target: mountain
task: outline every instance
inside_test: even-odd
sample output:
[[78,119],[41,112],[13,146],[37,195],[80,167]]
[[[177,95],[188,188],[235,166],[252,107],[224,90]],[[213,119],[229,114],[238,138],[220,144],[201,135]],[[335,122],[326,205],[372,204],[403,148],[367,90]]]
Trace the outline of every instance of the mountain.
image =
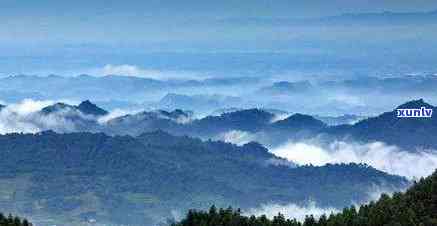
[[215,110],[211,113],[208,115],[213,116],[219,116],[225,113],[229,113],[237,111],[243,110],[245,109],[241,108],[232,107],[230,108],[220,108]]
[[78,110],[85,114],[98,116],[102,116],[107,114],[109,113],[105,110],[92,103],[88,100],[81,102],[77,107]]
[[436,24],[437,18],[437,10],[426,12],[394,12],[388,11],[380,12],[358,13],[347,13],[339,15],[316,18],[307,18],[303,19],[289,18],[230,18],[221,20],[222,23],[228,23],[244,25],[282,26],[340,26],[351,25],[357,26],[370,25],[374,26],[415,25],[421,24],[422,25],[431,25]]
[[[123,134],[138,135],[144,132],[150,132],[158,130],[162,130],[177,135],[186,135],[207,138],[211,138],[221,133],[233,130],[237,130],[253,132],[259,131],[268,126],[274,118],[274,114],[258,109],[247,109],[243,110],[239,110],[222,114],[218,116],[208,116],[203,118],[197,119],[192,118],[192,113],[180,110],[169,112],[161,110],[152,112],[142,112],[135,114],[118,117],[108,121],[105,125],[107,128],[103,131],[111,134]],[[168,115],[174,115],[171,117]]]
[[275,115],[266,111],[259,109],[248,109],[244,110],[236,111],[233,112],[225,113],[219,116],[208,116],[204,118],[197,120],[193,121],[189,126],[189,130],[195,134],[204,135],[215,135],[220,133],[227,132],[233,130],[238,130],[252,132],[256,132],[261,130],[270,124],[274,120]]
[[60,103],[45,107],[39,112],[27,116],[23,120],[42,130],[53,130],[57,132],[102,132],[113,135],[128,135],[137,136],[145,132],[160,130],[176,135],[185,135],[197,137],[204,139],[221,139],[231,132],[245,133],[256,138],[258,142],[270,146],[276,146],[290,139],[294,140],[309,139],[319,136],[329,142],[335,140],[352,140],[366,142],[380,141],[412,151],[416,149],[437,149],[437,142],[435,142],[435,134],[437,134],[437,126],[436,117],[426,118],[396,118],[396,109],[401,108],[417,108],[426,107],[435,111],[435,107],[420,99],[407,102],[390,111],[374,117],[366,118],[353,124],[336,125],[331,126],[318,119],[346,121],[356,117],[347,115],[339,118],[334,118],[301,114],[295,114],[280,120],[286,115],[277,110],[259,109],[252,109],[236,110],[217,115],[196,119],[190,111],[177,110],[171,111],[160,110],[148,111],[125,115],[107,120],[100,120],[107,112],[89,101],[85,101],[77,106]]
[[[335,16],[327,17],[319,19],[318,23],[325,24],[335,24],[339,25],[344,24],[351,24],[374,25],[399,25],[436,24],[437,16],[437,12],[435,9],[434,11],[424,12],[394,12],[388,11],[373,13],[352,13],[344,14],[339,16]],[[318,22],[314,20],[312,20],[316,23]]]
[[63,103],[57,103],[43,108],[41,111],[41,113],[46,114],[50,114],[59,112],[64,111],[76,111],[77,109],[77,107]]
[[[193,89],[220,89],[234,87],[250,87],[255,85],[260,82],[260,78],[247,77],[213,78],[201,80],[161,80],[119,75],[98,76],[82,75],[69,77],[56,75],[44,76],[17,75],[0,78],[0,96],[6,96],[2,101],[13,102],[19,102],[24,99],[48,99],[54,97],[58,99],[80,100],[81,99],[92,99],[99,102],[104,101],[124,102],[136,104],[151,100],[155,101],[169,93],[181,92],[186,93],[192,93]],[[180,108],[188,105],[182,102],[174,104],[183,106],[175,106],[175,108]],[[230,96],[229,100],[238,101],[237,97],[231,98]],[[212,102],[213,96],[208,99]],[[162,104],[167,104],[164,99]],[[220,104],[225,100],[219,100]],[[217,107],[208,110],[216,109]]]
[[225,108],[236,106],[239,106],[243,104],[243,100],[238,97],[218,95],[185,95],[179,94],[169,93],[162,98],[157,104],[157,107],[163,109],[184,109],[194,111],[200,113],[204,112],[208,112],[212,109]]
[[355,206],[343,209],[342,213],[332,214],[328,217],[323,214],[318,220],[312,215],[307,216],[303,222],[299,222],[294,219],[287,219],[280,213],[272,219],[267,219],[265,215],[257,217],[253,216],[248,217],[242,215],[241,209],[233,210],[232,208],[224,209],[212,206],[208,212],[204,211],[200,211],[190,210],[184,219],[177,223],[173,223],[172,226],[193,226],[200,225],[211,226],[219,224],[225,226],[247,226],[270,225],[295,226],[338,226],[373,225],[394,225],[405,226],[414,225],[433,226],[437,225],[437,171],[426,179],[422,179],[404,193],[396,193],[391,197],[385,194],[376,202],[372,202],[369,204],[363,205],[357,209]]
[[191,118],[193,114],[193,112],[180,110],[181,109],[175,109],[175,110],[170,112],[161,110],[158,111],[160,114],[171,119],[176,120],[180,119],[181,118]]
[[6,107],[5,105],[1,105],[0,103],[0,110],[1,110]]
[[63,103],[58,103],[45,107],[39,111],[31,114],[25,119],[29,120],[26,123],[36,126],[40,131],[47,130],[53,130],[61,133],[70,132],[87,131],[94,132],[103,131],[104,127],[98,121],[100,117],[108,115],[107,111],[86,100],[81,103],[77,106]]
[[204,141],[187,137],[176,137],[161,131],[143,134],[137,137],[125,136],[108,136],[102,133],[82,133],[60,134],[49,131],[35,134],[16,134],[0,135],[0,185],[2,193],[0,197],[0,209],[5,209],[31,217],[36,225],[54,224],[59,225],[83,225],[90,221],[100,224],[149,225],[162,221],[175,211],[184,211],[191,208],[205,208],[214,203],[222,205],[237,205],[247,208],[270,202],[283,203],[302,203],[310,199],[315,200],[323,206],[341,207],[366,200],[370,191],[376,186],[392,189],[402,188],[410,184],[403,178],[387,174],[364,165],[348,164],[338,165],[291,167],[285,165],[273,164],[271,160],[282,160],[272,155],[261,145],[254,143],[238,146],[222,142]]
[[401,93],[418,94],[425,94],[433,92],[433,88],[437,83],[437,76],[433,75],[417,76],[410,76],[394,77],[390,77],[382,78],[366,76],[343,80],[333,81],[327,81],[319,83],[318,86],[319,87],[326,90],[346,90],[350,93],[357,94],[364,91],[372,92],[376,92],[387,95],[388,94],[397,94]]
[[[56,97],[56,99],[67,99],[73,101],[91,99],[108,109],[120,108],[129,109],[138,109],[138,108],[171,110],[176,109],[181,109],[193,111],[198,115],[203,116],[219,108],[278,108],[286,111],[316,114],[349,114],[353,112],[357,114],[374,114],[401,101],[400,97],[407,94],[413,98],[433,98],[435,93],[433,88],[437,86],[437,76],[431,75],[407,75],[396,77],[376,77],[358,76],[353,78],[337,79],[325,79],[317,82],[304,80],[292,82],[288,81],[268,82],[261,82],[259,78],[222,78],[208,79],[196,81],[192,80],[161,80],[115,75],[99,77],[84,75],[72,77],[54,76],[28,76],[24,75],[4,77],[0,78],[0,95],[3,101],[10,103],[20,102],[24,99],[47,100]],[[271,97],[281,95],[280,99]],[[339,105],[334,101],[342,101]]]
[[346,124],[353,124],[357,122],[367,118],[368,117],[350,114],[344,114],[346,115],[336,116],[322,116],[316,115],[313,117],[321,121],[330,126],[334,126]]
[[327,125],[321,121],[316,119],[312,116],[297,113],[290,116],[285,119],[278,121],[272,124],[271,127],[282,130],[295,130],[293,131],[300,130],[320,130],[326,127],[327,127]]
[[101,131],[108,134],[129,135],[137,136],[145,132],[152,132],[157,130],[161,130],[177,134],[184,128],[186,124],[190,123],[193,119],[193,113],[188,111],[184,111],[177,109],[173,111],[166,111],[162,110],[152,111],[149,112],[145,111],[134,114],[130,114],[115,118],[110,120],[104,124],[104,129]]
[[101,132],[114,135],[130,135],[137,136],[145,132],[152,132],[157,130],[161,130],[176,135],[184,135],[202,138],[203,139],[220,139],[228,133],[236,131],[251,134],[259,134],[258,141],[267,145],[276,145],[293,138],[296,139],[305,138],[316,135],[326,129],[327,125],[311,116],[300,114],[295,114],[278,121],[274,121],[278,118],[278,114],[285,113],[277,110],[259,109],[251,109],[237,110],[226,112],[217,116],[209,116],[198,119],[192,118],[192,113],[180,110],[169,112],[163,110],[148,112],[142,112],[135,114],[118,117],[110,120],[102,125]]
[[256,141],[268,146],[273,147],[281,145],[287,142],[294,141],[298,141],[304,139],[312,138],[316,136],[327,128],[327,125],[321,121],[316,119],[309,115],[302,114],[296,113],[284,119],[272,122],[265,126],[261,129],[255,133]]
[[342,93],[344,92],[362,97],[365,97],[368,92],[376,93],[380,93],[385,95],[402,94],[408,93],[409,94],[425,95],[434,93],[434,88],[437,84],[437,76],[433,75],[416,76],[408,75],[400,77],[381,77],[362,76],[340,80],[328,80],[311,83],[305,80],[296,82],[282,81],[276,82],[271,85],[263,87],[256,91],[257,94],[260,93],[267,95],[287,95],[291,96],[295,95],[304,94],[309,95],[324,94],[335,91]]
[[396,109],[413,109],[424,107],[436,111],[437,108],[427,103],[422,99],[407,102],[399,106],[392,111],[384,113],[378,116],[366,119],[352,125],[345,125],[330,127],[325,131],[329,134],[338,137],[342,137],[351,136],[355,139],[368,142],[369,141],[381,141],[408,149],[412,151],[417,148],[428,149],[437,149],[437,143],[434,135],[437,134],[437,118],[434,114],[431,118],[398,118]]
[[270,86],[262,88],[258,91],[264,94],[277,95],[284,95],[301,94],[306,93],[312,91],[314,87],[313,87],[311,83],[307,81],[290,82],[284,81],[280,81],[282,82],[277,82]]
[[177,135],[185,135],[199,137],[205,139],[216,138],[221,135],[233,131],[241,131],[251,133],[263,133],[267,137],[276,137],[278,141],[291,138],[290,136],[300,134],[316,134],[327,126],[324,123],[310,116],[301,114],[295,114],[279,121],[274,121],[279,115],[268,112],[271,111],[277,113],[284,113],[277,110],[251,109],[237,110],[229,111],[217,116],[209,116],[198,119],[184,116],[176,118],[165,117],[164,111],[150,112],[146,112],[114,118],[106,123],[104,132],[110,134],[121,134],[138,135],[144,132],[150,132],[158,130],[162,130]]
[[79,112],[86,115],[90,115],[98,117],[99,116],[107,115],[108,113],[107,111],[90,102],[91,101],[87,100],[82,102],[77,106],[70,105],[63,103],[58,103],[43,108],[41,111],[44,114],[49,114],[61,112],[66,112],[70,111],[75,112]]
[[437,76],[430,74],[423,75],[414,75],[377,77],[365,76],[356,76],[352,78],[338,79],[322,79],[316,82],[303,80],[298,82],[280,81],[270,85],[266,85],[256,90],[252,93],[252,100],[259,105],[271,108],[279,108],[291,112],[295,112],[324,115],[342,115],[346,114],[375,115],[392,107],[400,102],[405,101],[405,97],[418,98],[435,99],[435,88],[437,85]]

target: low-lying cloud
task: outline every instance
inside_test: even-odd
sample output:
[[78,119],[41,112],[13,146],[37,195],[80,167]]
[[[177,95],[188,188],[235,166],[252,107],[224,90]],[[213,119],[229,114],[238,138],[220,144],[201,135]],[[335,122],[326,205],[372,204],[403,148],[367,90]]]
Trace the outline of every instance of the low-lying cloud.
[[57,132],[74,132],[86,129],[90,121],[91,125],[99,120],[100,119],[92,115],[86,115],[79,111],[68,109],[59,109],[56,111],[49,114],[44,114],[40,111],[45,107],[59,102],[75,104],[67,100],[57,101],[46,100],[48,101],[37,101],[29,99],[26,99],[21,102],[13,104],[9,104],[4,108],[0,110],[0,134],[15,133],[17,132],[22,133],[35,133],[47,130],[53,130]]
[[266,215],[267,218],[272,219],[280,213],[287,219],[295,219],[299,221],[303,221],[306,216],[312,215],[316,218],[320,218],[319,217],[324,214],[329,215],[332,213],[336,213],[340,210],[333,208],[326,208],[318,207],[316,203],[311,201],[304,205],[288,204],[284,205],[278,204],[266,204],[262,205],[258,208],[250,209],[244,214],[249,216],[253,215],[257,216]]
[[114,109],[108,114],[98,118],[97,120],[100,124],[104,124],[113,119],[130,114],[135,114],[140,112],[142,110],[128,110],[118,109]]
[[293,115],[290,113],[283,113],[281,114],[275,114],[271,121],[270,122],[270,123],[274,123],[278,121],[284,120]]
[[67,117],[77,116],[85,119],[89,119],[89,117],[81,114],[78,112],[60,111],[50,114],[42,114],[38,111],[45,107],[54,104],[56,101],[36,101],[27,99],[15,104],[10,104],[8,105],[0,111],[0,134],[19,132],[28,133],[34,133],[46,130],[52,130],[62,132],[70,132],[75,131],[75,124]]
[[238,145],[243,145],[255,140],[256,138],[257,137],[253,134],[249,132],[237,130],[232,130],[218,135],[217,139],[220,140]]
[[[328,216],[331,214],[335,214],[341,212],[341,210],[333,207],[322,207],[318,205],[315,200],[311,200],[304,204],[299,205],[294,203],[286,204],[278,204],[276,203],[264,204],[259,207],[247,210],[244,214],[248,216],[254,215],[257,216],[266,215],[267,218],[272,219],[280,213],[287,219],[295,219],[298,221],[303,222],[306,216],[313,215],[317,219],[324,215]],[[367,197],[363,200],[359,202],[355,202],[354,200],[351,200],[352,205],[354,205],[358,210],[362,204],[366,204],[372,201],[376,201],[380,198],[382,194],[386,194],[390,196],[396,192],[403,191],[407,188],[395,188],[390,186],[378,185],[374,185],[369,187],[369,191],[367,193]]]
[[17,132],[23,132],[32,133],[40,131],[37,124],[31,121],[41,121],[34,117],[34,113],[46,106],[54,103],[50,101],[43,101],[23,100],[21,103],[8,105],[0,111],[0,132],[1,134]]
[[145,69],[135,65],[126,64],[118,65],[107,64],[103,68],[97,69],[91,72],[101,76],[110,75],[129,76],[147,78],[162,80],[177,79],[182,80],[191,79],[198,80],[207,78],[205,75],[201,76],[197,73],[186,71],[175,71],[167,70],[165,71],[161,70],[149,69]]
[[[369,202],[377,200],[381,197],[382,194],[386,194],[390,196],[394,194],[396,192],[401,192],[405,191],[408,187],[409,186],[401,187],[397,187],[381,185],[372,185],[369,189],[367,193],[367,197],[364,201],[364,203],[369,203]],[[362,203],[356,203],[355,206],[359,207]]]
[[335,141],[326,147],[312,142],[290,142],[271,150],[273,154],[287,159],[301,165],[305,165],[310,164],[320,166],[330,163],[365,163],[379,170],[413,179],[428,176],[437,168],[437,156],[436,152],[424,150],[412,152],[405,151],[395,146],[387,145],[381,142],[374,142],[365,144],[351,143],[340,141]]

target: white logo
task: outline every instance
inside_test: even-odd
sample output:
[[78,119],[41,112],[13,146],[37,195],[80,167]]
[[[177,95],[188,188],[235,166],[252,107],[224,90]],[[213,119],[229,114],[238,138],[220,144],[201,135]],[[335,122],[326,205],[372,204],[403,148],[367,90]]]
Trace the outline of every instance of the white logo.
[[428,109],[424,107],[419,108],[421,109],[397,109],[397,117],[400,118],[431,118],[432,116],[433,109]]

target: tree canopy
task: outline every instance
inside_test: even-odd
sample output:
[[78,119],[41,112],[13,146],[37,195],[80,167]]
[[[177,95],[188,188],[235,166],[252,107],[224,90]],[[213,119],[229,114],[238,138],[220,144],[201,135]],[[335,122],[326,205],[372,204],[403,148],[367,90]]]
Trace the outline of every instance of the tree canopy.
[[172,226],[433,226],[437,225],[437,171],[432,175],[426,179],[422,179],[404,193],[396,193],[391,196],[383,194],[378,201],[369,203],[358,208],[352,206],[337,214],[332,214],[329,216],[323,215],[317,219],[313,215],[307,216],[303,223],[293,219],[287,219],[280,213],[272,219],[268,219],[265,215],[259,216],[244,216],[240,209],[234,209],[230,207],[226,209],[221,208],[217,210],[216,206],[212,206],[209,211],[202,211],[190,210],[184,219],[177,223],[173,223]]

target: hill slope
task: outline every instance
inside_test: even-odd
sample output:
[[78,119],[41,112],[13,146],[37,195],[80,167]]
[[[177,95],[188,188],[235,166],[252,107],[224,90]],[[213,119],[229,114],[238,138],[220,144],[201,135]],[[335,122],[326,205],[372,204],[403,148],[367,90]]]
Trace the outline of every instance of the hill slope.
[[396,145],[408,149],[420,148],[431,149],[437,149],[436,135],[437,133],[437,118],[434,114],[431,118],[398,118],[396,115],[396,109],[413,109],[424,107],[428,109],[433,109],[433,112],[436,112],[437,108],[421,100],[415,100],[402,104],[392,111],[384,113],[376,117],[369,118],[361,121],[353,125],[345,125],[328,128],[326,131],[327,133],[338,137],[351,136],[357,140],[366,141],[382,141],[386,143]]
[[189,211],[188,215],[180,222],[172,225],[175,226],[195,226],[199,225],[210,226],[216,225],[231,226],[264,226],[271,225],[294,226],[367,226],[385,225],[408,226],[416,225],[419,226],[433,226],[437,225],[437,170],[433,175],[416,183],[414,186],[404,193],[396,193],[391,197],[385,194],[376,202],[361,206],[358,210],[354,207],[344,209],[340,214],[333,214],[328,217],[323,215],[317,220],[312,216],[308,216],[303,223],[292,220],[287,220],[280,214],[270,221],[264,216],[258,217],[252,216],[250,217],[242,216],[239,209],[235,211],[230,208],[217,210],[214,206],[208,212],[198,211]]
[[35,134],[12,134],[0,136],[0,186],[2,193],[0,197],[0,208],[31,216],[43,216],[61,225],[80,225],[91,219],[103,223],[141,225],[154,223],[164,220],[174,210],[183,211],[190,208],[205,208],[214,203],[225,205],[237,205],[248,208],[268,202],[300,203],[311,199],[316,200],[320,205],[339,207],[366,200],[369,192],[374,186],[386,187],[393,189],[407,186],[408,182],[400,177],[392,176],[363,165],[329,165],[321,167],[308,166],[295,168],[290,168],[260,145],[253,142],[243,146],[237,146],[221,142],[203,141],[187,137],[177,137],[159,131],[141,135],[137,137],[123,136],[110,137],[104,134],[81,133],[61,134],[46,132]]

